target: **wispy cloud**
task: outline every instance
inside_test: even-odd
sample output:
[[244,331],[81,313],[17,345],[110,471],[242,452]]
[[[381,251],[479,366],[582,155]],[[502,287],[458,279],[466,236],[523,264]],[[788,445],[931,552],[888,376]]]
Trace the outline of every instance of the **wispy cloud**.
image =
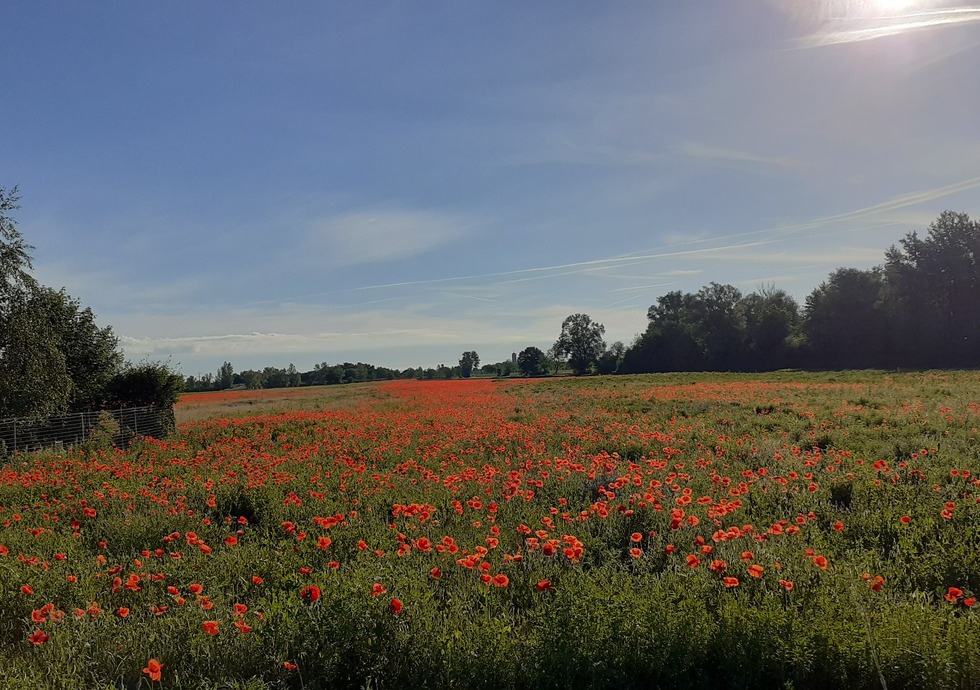
[[354,212],[313,222],[310,233],[309,248],[319,261],[333,268],[407,259],[425,253],[466,236],[472,229],[473,223],[455,215],[436,211],[394,210]]
[[938,9],[910,12],[890,16],[870,17],[845,17],[836,21],[831,25],[798,41],[795,47],[802,48],[812,48],[879,39],[899,34],[943,27],[968,24],[980,21],[980,7],[968,7]]
[[681,143],[677,147],[678,153],[689,158],[727,162],[732,163],[781,168],[797,167],[797,163],[791,159],[785,157],[767,156],[730,148],[715,146],[697,142],[690,141]]
[[[603,267],[622,266],[650,260],[696,256],[706,258],[716,257],[731,258],[737,251],[769,245],[791,238],[797,239],[829,232],[826,228],[837,225],[840,232],[861,232],[895,225],[893,220],[883,218],[880,223],[866,222],[894,211],[926,203],[980,187],[980,177],[974,177],[948,185],[898,195],[877,204],[841,213],[823,216],[804,221],[726,235],[718,245],[719,239],[708,237],[690,240],[672,246],[669,250],[639,251],[624,255],[560,264],[497,272],[444,277],[368,285],[351,288],[352,292],[499,278],[512,278],[511,282],[550,278],[582,272],[593,272]],[[863,222],[860,227],[853,224]],[[759,260],[756,254],[752,260]]]

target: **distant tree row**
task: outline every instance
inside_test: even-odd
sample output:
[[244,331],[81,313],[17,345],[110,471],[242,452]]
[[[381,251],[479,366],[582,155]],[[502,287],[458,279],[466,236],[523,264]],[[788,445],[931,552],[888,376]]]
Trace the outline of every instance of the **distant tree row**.
[[565,318],[558,339],[546,353],[532,345],[505,361],[481,365],[476,351],[464,351],[457,366],[397,370],[365,364],[317,365],[312,372],[298,373],[292,364],[286,371],[272,368],[235,374],[227,361],[215,377],[188,378],[187,389],[328,384],[398,378],[441,379],[476,376],[539,376],[568,370],[575,375],[685,371],[764,371],[785,368],[834,369],[861,368],[939,368],[980,366],[980,224],[963,213],[943,212],[921,239],[914,231],[885,252],[885,264],[866,270],[840,267],[808,295],[803,306],[782,289],[765,285],[746,295],[734,286],[712,282],[693,294],[675,290],[659,297],[647,312],[648,326],[627,348],[621,341],[606,346],[604,326],[582,312]]

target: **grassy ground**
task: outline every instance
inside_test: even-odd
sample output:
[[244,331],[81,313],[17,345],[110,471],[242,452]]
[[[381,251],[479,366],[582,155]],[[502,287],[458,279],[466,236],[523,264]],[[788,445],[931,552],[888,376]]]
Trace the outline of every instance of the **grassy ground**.
[[859,374],[687,375],[512,381],[401,382],[183,399],[177,438],[139,443],[127,452],[93,449],[16,459],[0,477],[0,682],[6,687],[572,687],[975,688],[980,677],[980,490],[980,375],[968,372]]

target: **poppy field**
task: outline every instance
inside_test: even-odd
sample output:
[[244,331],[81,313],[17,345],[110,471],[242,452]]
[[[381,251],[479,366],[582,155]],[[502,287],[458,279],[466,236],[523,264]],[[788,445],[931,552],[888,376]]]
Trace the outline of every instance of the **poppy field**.
[[[626,687],[645,688],[977,688],[980,680],[980,376],[972,372],[680,375],[528,380],[397,381],[336,388],[328,404],[315,406],[299,394],[258,415],[241,406],[218,418],[185,412],[177,435],[164,441],[142,439],[126,450],[90,447],[6,458],[0,479],[0,686],[14,688]],[[192,396],[180,404],[201,407],[207,397]]]

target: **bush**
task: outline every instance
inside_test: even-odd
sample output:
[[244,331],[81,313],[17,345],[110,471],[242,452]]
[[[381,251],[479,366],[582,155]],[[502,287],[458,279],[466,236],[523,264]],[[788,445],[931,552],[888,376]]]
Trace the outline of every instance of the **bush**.
[[135,407],[152,406],[164,411],[164,430],[166,434],[175,431],[176,425],[173,409],[183,389],[184,379],[180,374],[172,369],[168,363],[154,362],[144,362],[138,365],[130,365],[114,376],[107,387],[106,396],[108,405],[114,407]]

